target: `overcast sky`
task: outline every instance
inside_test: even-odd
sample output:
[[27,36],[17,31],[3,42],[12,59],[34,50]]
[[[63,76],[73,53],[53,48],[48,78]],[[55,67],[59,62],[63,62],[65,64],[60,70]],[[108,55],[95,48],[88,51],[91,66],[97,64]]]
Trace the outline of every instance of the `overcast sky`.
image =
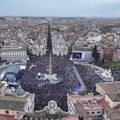
[[0,16],[58,16],[63,17],[61,16],[72,17],[96,17],[94,16],[101,17],[120,17],[120,0],[0,0]]

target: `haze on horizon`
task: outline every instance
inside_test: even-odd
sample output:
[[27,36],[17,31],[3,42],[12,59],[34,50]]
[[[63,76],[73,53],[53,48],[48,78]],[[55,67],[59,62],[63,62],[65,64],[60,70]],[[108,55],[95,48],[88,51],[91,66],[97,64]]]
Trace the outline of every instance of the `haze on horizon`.
[[0,16],[48,16],[65,17],[120,17],[120,0],[0,0]]

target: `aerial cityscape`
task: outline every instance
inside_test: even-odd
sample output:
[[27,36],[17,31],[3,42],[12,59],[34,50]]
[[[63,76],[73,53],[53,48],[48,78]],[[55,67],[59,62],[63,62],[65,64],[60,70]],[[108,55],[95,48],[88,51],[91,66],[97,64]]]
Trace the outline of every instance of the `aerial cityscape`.
[[[98,0],[97,2],[94,0],[89,0],[92,2],[84,2],[76,0],[76,2],[66,0],[63,2],[53,0],[50,3],[48,0],[42,1],[14,0],[10,2],[6,0],[1,0],[0,5],[0,78],[0,120],[120,120],[120,20],[119,11],[120,2],[117,0]],[[6,8],[2,6],[6,4]],[[92,9],[96,8],[96,10]]]

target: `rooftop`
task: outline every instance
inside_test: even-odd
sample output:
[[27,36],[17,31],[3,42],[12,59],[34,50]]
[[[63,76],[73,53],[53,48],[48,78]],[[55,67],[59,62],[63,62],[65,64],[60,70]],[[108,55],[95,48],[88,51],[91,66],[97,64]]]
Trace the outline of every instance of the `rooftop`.
[[98,85],[107,93],[113,93],[117,91],[120,91],[120,81],[114,81],[116,82],[111,82],[97,83],[97,85]]
[[105,92],[112,100],[116,102],[116,101],[120,101],[120,81],[115,81],[117,82],[111,82],[97,83],[97,85],[98,85],[104,90],[102,91],[106,91]]
[[92,51],[92,49],[88,48],[82,48],[78,45],[73,45],[72,47],[72,51]]
[[26,51],[26,47],[24,46],[13,46],[15,47],[11,46],[4,46],[4,47],[0,49],[0,52],[13,52],[22,51]]
[[78,120],[78,118],[79,117],[75,116],[70,115],[70,116],[64,118],[63,120]]
[[[9,93],[11,94],[5,94],[4,96],[0,97],[0,109],[10,110],[23,111],[24,111],[25,105],[27,101],[28,96],[26,93],[26,96],[22,97],[16,97],[16,94],[13,92]],[[35,96],[32,94],[30,94],[30,97],[33,97],[31,95]]]
[[104,98],[103,97],[98,95],[99,96],[87,95],[82,96],[76,95],[75,94],[73,95],[68,96],[71,98],[69,98],[73,103],[76,113],[77,114],[82,115],[86,112],[84,111],[94,110],[103,109],[103,108],[99,103],[100,100]]
[[91,99],[93,100],[90,100],[86,102],[85,102],[82,104],[84,109],[87,110],[95,110],[102,109],[102,107],[97,100],[93,99],[95,100]]
[[14,116],[8,115],[1,115],[0,113],[0,120],[14,120]]
[[24,111],[24,109],[26,102],[20,101],[21,100],[17,101],[12,101],[8,99],[9,100],[6,100],[0,99],[0,109],[10,110],[23,111]]
[[99,95],[96,96],[92,95],[84,95],[84,96],[76,94],[73,94],[69,95],[70,99],[75,102],[76,101],[83,101],[81,100],[87,101],[93,99],[95,99],[99,101],[99,100],[103,98],[103,96]]
[[110,109],[110,107],[107,102],[106,102],[104,98],[100,100],[99,99],[99,104],[105,109]]
[[119,102],[120,100],[120,90],[118,93],[117,91],[113,93],[107,93],[108,96],[115,102]]
[[20,66],[11,66],[6,69],[6,73],[16,73],[17,74],[19,72],[20,68]]
[[120,105],[118,108],[110,109],[105,111],[108,116],[110,119],[111,120],[120,120]]

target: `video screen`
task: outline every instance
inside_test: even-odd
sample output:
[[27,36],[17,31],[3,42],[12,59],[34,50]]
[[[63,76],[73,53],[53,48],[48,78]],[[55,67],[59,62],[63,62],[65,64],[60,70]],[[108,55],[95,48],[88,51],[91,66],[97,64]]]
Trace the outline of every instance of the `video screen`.
[[82,53],[78,53],[76,52],[74,53],[73,54],[73,58],[81,59],[82,57]]

